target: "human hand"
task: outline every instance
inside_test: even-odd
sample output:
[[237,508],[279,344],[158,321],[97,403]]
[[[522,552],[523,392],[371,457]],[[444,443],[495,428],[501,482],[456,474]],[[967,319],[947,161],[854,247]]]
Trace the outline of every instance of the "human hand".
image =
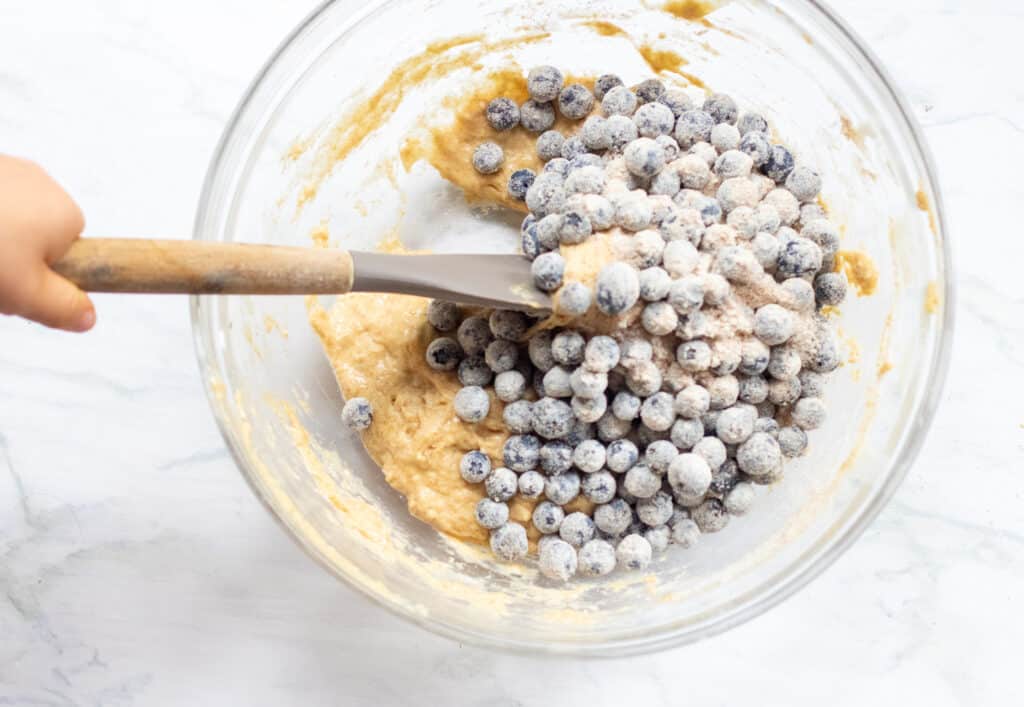
[[74,285],[50,269],[50,265],[58,260],[83,231],[84,223],[82,212],[68,194],[39,166],[26,160],[0,155],[0,313],[20,316],[54,328],[83,333],[92,328],[96,320],[95,310],[88,296]]

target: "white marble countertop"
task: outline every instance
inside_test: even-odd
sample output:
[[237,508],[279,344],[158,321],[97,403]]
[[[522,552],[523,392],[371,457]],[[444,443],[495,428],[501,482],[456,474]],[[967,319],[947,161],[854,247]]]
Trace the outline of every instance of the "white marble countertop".
[[[98,297],[100,326],[79,339],[6,318],[0,324],[0,705],[324,704],[613,705],[723,704],[860,705],[869,704],[1020,705],[1024,578],[1024,347],[1020,162],[1024,157],[1024,98],[1020,79],[1024,10],[1016,0],[834,0],[835,8],[868,40],[906,92],[934,150],[957,251],[958,333],[945,402],[915,468],[889,507],[851,550],[806,589],[765,615],[716,639],[659,655],[602,663],[503,656],[450,642],[407,625],[343,587],[306,558],[260,506],[229,459],[207,408],[194,362],[187,309],[182,299]],[[230,111],[252,75],[285,33],[316,4],[311,0],[7,2],[0,2],[0,150],[30,156],[44,164],[77,196],[88,217],[87,235],[187,235],[208,160]]]

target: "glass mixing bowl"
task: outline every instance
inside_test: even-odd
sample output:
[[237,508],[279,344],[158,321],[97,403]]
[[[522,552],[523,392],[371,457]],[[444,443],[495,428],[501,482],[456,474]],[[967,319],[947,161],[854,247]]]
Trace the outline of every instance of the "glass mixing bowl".
[[890,80],[854,34],[824,6],[811,0],[736,0],[699,20],[695,2],[675,2],[675,15],[637,0],[396,0],[368,3],[342,0],[326,3],[293,32],[257,77],[229,124],[210,168],[198,214],[196,239],[308,245],[315,230],[335,246],[366,249],[398,237],[410,248],[514,250],[519,216],[469,209],[458,192],[425,163],[403,168],[400,157],[403,135],[443,113],[440,99],[499,66],[552,63],[577,76],[616,71],[630,84],[652,76],[648,62],[673,64],[664,77],[699,94],[701,82],[763,112],[801,162],[818,166],[833,219],[843,227],[842,248],[868,254],[880,276],[874,295],[849,298],[836,318],[849,361],[828,384],[828,423],[813,435],[809,454],[789,464],[784,480],[764,491],[751,512],[689,550],[673,547],[647,571],[553,587],[530,565],[495,565],[486,551],[449,540],[413,517],[339,417],[342,398],[309,321],[304,298],[204,297],[191,301],[196,344],[213,411],[240,469],[257,494],[308,553],[339,578],[391,610],[431,630],[465,641],[508,649],[602,655],[637,653],[699,639],[749,619],[785,598],[823,570],[860,535],[894,492],[920,447],[939,399],[950,348],[953,285],[939,195],[922,137]]

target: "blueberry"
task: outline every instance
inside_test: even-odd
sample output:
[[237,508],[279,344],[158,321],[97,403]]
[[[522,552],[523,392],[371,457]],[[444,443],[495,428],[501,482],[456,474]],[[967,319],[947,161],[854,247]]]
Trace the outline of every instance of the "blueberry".
[[566,117],[573,120],[579,120],[587,116],[593,109],[595,100],[593,94],[583,85],[577,83],[569,85],[562,89],[558,96],[558,109]]
[[518,360],[518,348],[514,342],[506,340],[497,340],[489,344],[486,350],[484,359],[488,368],[495,373],[502,373],[513,370]]
[[602,111],[607,116],[630,116],[635,112],[638,102],[637,96],[629,89],[624,86],[615,86],[606,92],[602,100]]
[[512,435],[507,439],[503,447],[503,462],[506,467],[517,472],[523,472],[535,469],[539,463],[541,442],[536,436],[528,434]]
[[562,152],[562,147],[565,141],[564,136],[559,132],[555,130],[548,130],[540,135],[536,140],[535,147],[538,157],[545,162],[561,156]]
[[511,99],[504,97],[500,97],[489,102],[486,109],[486,117],[487,121],[493,129],[500,131],[505,131],[510,130],[518,125],[520,120],[520,112],[519,108]]
[[595,83],[595,87],[594,94],[598,100],[603,100],[608,91],[615,87],[624,85],[622,79],[615,75],[611,74],[605,74],[598,77]]
[[473,165],[477,172],[486,175],[493,174],[499,171],[504,161],[504,153],[501,147],[493,142],[484,142],[477,146],[474,151],[472,158]]
[[590,371],[583,367],[578,367],[570,376],[570,385],[574,394],[582,398],[595,398],[602,397],[607,388],[608,381],[606,373],[600,372]]
[[645,104],[658,101],[666,92],[666,87],[662,82],[656,79],[648,79],[635,86],[633,89],[640,101]]
[[460,321],[461,315],[459,307],[456,303],[439,300],[432,300],[428,306],[427,311],[427,318],[431,325],[439,331],[446,332],[454,330],[458,325]]
[[671,541],[671,528],[665,524],[657,527],[650,527],[643,532],[643,536],[649,543],[654,553],[663,553],[668,547]]
[[616,557],[618,566],[631,570],[643,570],[650,564],[653,552],[652,547],[646,538],[638,534],[630,534],[620,540],[616,548]]
[[804,166],[798,166],[791,171],[785,181],[785,186],[799,201],[804,202],[813,200],[821,190],[822,184],[821,177],[813,170]]
[[493,500],[502,502],[510,500],[516,493],[518,489],[518,479],[514,471],[505,467],[500,467],[492,470],[490,474],[484,479],[484,488],[487,496]]
[[716,434],[721,441],[726,444],[739,444],[745,441],[753,434],[753,427],[756,417],[743,408],[739,407],[732,407],[722,410],[716,422]]
[[610,139],[607,128],[607,122],[605,118],[595,115],[587,118],[584,122],[580,132],[580,136],[586,146],[592,150],[605,150],[609,148],[610,144]]
[[462,349],[456,341],[447,337],[440,337],[431,342],[426,349],[426,362],[432,369],[442,371],[450,371],[456,368],[462,358]]
[[596,302],[599,309],[604,313],[610,315],[620,315],[635,304],[639,297],[639,282],[637,272],[634,268],[623,262],[615,262],[604,267],[598,275],[596,291]]
[[717,93],[710,96],[706,99],[703,105],[703,110],[712,116],[716,123],[723,123],[734,124],[737,119],[738,108],[735,101],[729,95]]
[[627,391],[621,391],[615,395],[612,403],[611,410],[613,415],[620,420],[630,422],[638,418],[642,402],[640,398]]
[[569,170],[570,176],[576,171],[588,167],[598,168],[603,170],[604,162],[600,156],[589,152],[583,152],[576,155],[569,160]]
[[668,440],[659,440],[649,443],[645,450],[644,459],[646,465],[650,467],[655,474],[662,475],[666,474],[670,464],[679,453],[673,444]]
[[[526,206],[539,218],[555,213],[559,213],[565,205],[566,194],[564,188],[564,176],[547,169],[557,161],[551,160],[541,174],[536,177],[533,183],[527,191],[526,198]],[[567,167],[568,162],[563,161]]]
[[797,237],[785,243],[780,250],[777,262],[777,269],[780,274],[786,277],[800,277],[818,272],[822,265],[823,255],[819,246],[807,238]]
[[602,469],[605,463],[606,457],[606,452],[605,448],[598,440],[583,440],[573,451],[573,464],[580,470],[588,474],[594,473]]
[[736,127],[728,123],[719,122],[712,130],[710,138],[711,143],[719,153],[724,153],[728,151],[737,150],[741,137],[740,133]]
[[665,152],[652,138],[642,137],[631,142],[627,145],[623,154],[625,164],[630,173],[640,177],[651,178],[663,169],[665,164]]
[[679,450],[689,450],[703,438],[705,430],[704,426],[701,420],[695,419],[678,419],[673,425],[670,433],[672,442]]
[[543,471],[550,475],[555,475],[563,473],[569,470],[572,465],[573,451],[572,447],[565,442],[560,440],[544,443],[540,450],[540,466]]
[[819,274],[815,279],[814,284],[814,291],[818,304],[825,305],[835,306],[841,304],[845,298],[847,293],[847,280],[845,274],[838,272]]
[[621,354],[619,344],[609,336],[594,336],[587,342],[584,352],[584,360],[586,367],[590,370],[598,372],[609,372],[619,363]]
[[506,503],[493,500],[489,498],[483,498],[477,504],[475,512],[475,517],[478,524],[487,529],[496,529],[508,522],[509,516],[509,509]]
[[505,406],[503,412],[503,420],[506,427],[512,432],[516,434],[524,434],[532,432],[532,402],[525,400],[519,400]]
[[796,457],[803,453],[807,446],[807,437],[806,432],[798,427],[792,426],[787,426],[780,429],[778,435],[778,440],[777,445],[783,455],[790,457]]
[[677,118],[687,111],[694,109],[694,104],[691,98],[684,91],[676,89],[669,89],[662,94],[658,99],[659,102],[665,105],[672,111],[673,115]]
[[614,476],[609,471],[598,471],[584,476],[581,482],[581,491],[585,498],[593,503],[598,504],[608,503],[615,498],[617,487],[617,483]]
[[557,183],[564,187],[564,181],[568,176],[570,169],[570,164],[568,160],[559,156],[548,161],[545,165],[542,172],[544,174],[554,174],[563,181],[551,183]]
[[764,117],[758,113],[748,112],[741,115],[737,123],[737,127],[741,135],[745,135],[750,132],[755,131],[767,134],[768,130],[768,124]]
[[550,579],[564,582],[571,578],[576,572],[578,567],[578,560],[576,551],[571,545],[560,539],[554,539],[539,548],[538,564],[541,574]]
[[572,428],[573,422],[573,415],[570,406],[564,402],[550,397],[546,397],[534,403],[532,412],[533,416],[533,428],[535,433],[546,439],[555,439],[564,438]]
[[661,478],[646,464],[638,463],[626,472],[623,482],[623,488],[632,496],[637,499],[644,499],[653,497],[661,488]]
[[590,309],[593,297],[590,287],[578,282],[572,282],[565,285],[559,292],[555,304],[557,313],[573,317],[582,316]]
[[578,571],[585,576],[597,577],[609,574],[615,569],[616,563],[615,548],[605,540],[595,539],[585,544],[578,553]]
[[798,427],[804,430],[811,430],[816,429],[823,424],[826,414],[826,408],[820,399],[815,397],[803,397],[794,404],[791,415],[793,423]]
[[[660,136],[669,137],[673,130],[675,123],[675,117],[669,107],[659,102],[647,102],[636,111],[633,117],[640,136],[654,139]],[[678,152],[678,144],[676,144],[676,152]]]
[[571,170],[571,161],[582,155],[587,153],[587,148],[581,137],[575,136],[565,140],[562,145],[561,152],[561,157],[569,161]]
[[737,449],[736,459],[739,469],[750,476],[762,476],[772,473],[781,463],[782,448],[780,443],[767,433],[761,432],[755,432]]
[[479,356],[472,356],[464,359],[459,363],[458,372],[458,376],[460,383],[464,386],[485,386],[491,383],[493,379],[493,372],[483,357]]
[[526,379],[522,372],[515,370],[510,370],[498,374],[495,378],[494,383],[494,389],[497,397],[504,402],[513,402],[519,400],[525,394],[526,384]]
[[790,339],[794,332],[795,326],[792,314],[787,310],[776,304],[770,303],[761,307],[755,312],[753,334],[766,345],[773,346],[784,343]]
[[[566,180],[565,187],[567,194],[601,194],[606,186],[606,176],[604,170],[599,166],[587,165],[572,171]],[[586,155],[581,155],[579,159]]]
[[357,431],[361,431],[365,430],[372,424],[373,418],[373,411],[371,403],[365,397],[354,397],[346,401],[342,409],[341,415],[343,423],[350,429]]
[[560,243],[568,245],[579,244],[586,240],[593,232],[593,228],[589,219],[584,213],[574,211],[567,211],[563,216],[562,224],[559,234],[559,239]]
[[741,478],[739,468],[736,462],[732,460],[728,460],[713,472],[711,484],[708,492],[720,497],[726,495],[739,483]]
[[824,256],[834,255],[839,250],[839,233],[835,226],[829,221],[823,218],[819,218],[806,221],[800,232],[800,236],[810,240],[817,244],[821,249]]
[[546,482],[545,489],[545,495],[548,500],[559,505],[564,505],[569,503],[579,495],[581,481],[579,475],[575,472],[570,471],[559,475],[549,477]]
[[777,183],[783,183],[793,170],[795,163],[792,153],[782,145],[774,145],[770,150],[766,161],[761,167],[762,172]]
[[554,334],[550,331],[542,331],[531,338],[527,345],[529,358],[532,364],[542,372],[546,372],[556,365],[552,350],[552,345]]
[[483,355],[487,346],[493,339],[487,320],[478,316],[466,318],[460,325],[457,332],[457,339],[466,355],[471,356]]
[[454,409],[457,416],[465,422],[476,423],[484,419],[488,414],[490,407],[490,399],[481,386],[468,386],[460,389],[454,399]]
[[[539,255],[546,250],[541,244],[538,235],[538,227],[536,219],[523,229],[522,228],[520,245],[522,253],[526,258],[532,261]],[[534,218],[532,214],[527,218]]]
[[606,465],[612,471],[618,473],[623,473],[629,470],[632,466],[636,464],[639,458],[639,452],[635,444],[627,440],[614,440],[608,445],[606,453],[607,458]]
[[518,486],[519,494],[525,498],[530,499],[535,499],[540,497],[543,493],[546,481],[545,477],[539,472],[531,470],[520,474],[518,480]]
[[710,533],[722,530],[727,524],[729,520],[729,515],[721,501],[713,498],[705,501],[691,511],[692,519],[703,533]]
[[617,536],[627,529],[632,521],[632,510],[627,502],[619,497],[605,504],[598,505],[594,510],[593,519],[598,529],[612,536]]
[[768,391],[768,383],[761,375],[753,375],[751,376],[745,376],[739,379],[739,400],[744,403],[756,405],[762,403],[767,399]]
[[799,399],[801,392],[799,380],[797,377],[786,379],[770,381],[768,387],[768,402],[778,406],[787,406],[791,405]]
[[575,366],[583,362],[585,354],[585,346],[586,342],[583,336],[575,331],[566,329],[560,332],[554,336],[551,346],[554,359],[557,363],[567,366]]
[[522,559],[526,556],[529,548],[525,527],[513,522],[509,522],[490,533],[490,547],[497,558],[504,561],[514,561]]
[[555,112],[553,106],[549,103],[541,102],[531,99],[523,103],[520,108],[520,123],[524,129],[536,133],[542,133],[548,130],[554,125],[555,119]]
[[527,77],[527,89],[532,99],[542,102],[548,102],[554,100],[559,94],[564,82],[563,74],[556,67],[548,65],[531,68]]
[[801,393],[802,397],[821,397],[824,393],[826,378],[823,374],[809,370],[802,370],[799,375],[799,379],[801,384]]
[[796,378],[802,366],[801,356],[792,345],[780,345],[772,348],[769,363],[766,371],[774,380],[788,380]]
[[772,152],[772,146],[766,134],[759,131],[752,131],[744,134],[740,142],[739,150],[751,157],[755,167],[762,168],[768,163]]
[[510,176],[507,189],[509,196],[516,201],[525,201],[527,191],[534,182],[536,175],[534,171],[529,169],[520,169],[513,172]]
[[674,508],[671,496],[663,491],[659,491],[651,497],[639,500],[636,505],[636,511],[641,521],[647,525],[653,527],[665,524],[671,518]]
[[681,148],[688,149],[696,143],[709,141],[711,132],[715,122],[714,118],[704,110],[688,110],[678,117],[675,129],[675,137]]
[[561,539],[574,547],[580,547],[593,538],[596,532],[596,527],[593,520],[588,516],[581,512],[575,512],[567,515],[563,520],[559,528],[559,535]]
[[643,423],[653,431],[668,431],[675,420],[674,400],[672,394],[665,392],[658,392],[646,399],[641,407],[640,416]]
[[480,483],[486,478],[491,471],[491,464],[490,460],[486,454],[479,450],[474,450],[463,455],[460,464],[460,473],[463,479],[468,483]]
[[[674,137],[669,134],[662,134],[655,138],[656,142],[661,146],[665,153],[666,162],[670,163],[679,158],[681,154],[681,150]],[[670,128],[669,133],[673,130]]]
[[533,262],[531,268],[535,284],[541,291],[552,292],[558,289],[562,284],[565,268],[565,262],[560,254],[552,252],[539,255]]

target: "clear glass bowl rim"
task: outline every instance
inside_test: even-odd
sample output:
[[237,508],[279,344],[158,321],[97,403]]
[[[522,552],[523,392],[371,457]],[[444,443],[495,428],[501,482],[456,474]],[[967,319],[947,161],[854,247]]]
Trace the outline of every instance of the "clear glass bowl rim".
[[[894,458],[882,486],[861,513],[843,532],[829,539],[822,550],[802,564],[792,564],[790,573],[759,597],[738,608],[684,628],[639,639],[610,644],[547,646],[548,652],[574,654],[596,657],[617,657],[646,653],[692,643],[715,635],[753,619],[796,593],[831,565],[864,533],[898,489],[916,458],[929,431],[945,386],[951,357],[954,331],[956,293],[951,244],[948,240],[944,204],[931,151],[905,98],[872,50],[846,21],[820,0],[799,0],[818,13],[844,36],[870,68],[880,89],[887,91],[900,112],[898,116],[913,139],[913,147],[924,168],[938,230],[943,270],[941,335],[930,362],[931,384],[920,403],[919,413],[922,424]],[[189,298],[194,345],[206,395],[217,425],[234,461],[252,491],[286,534],[315,562],[350,587],[388,611],[430,631],[458,641],[519,653],[537,653],[536,643],[499,640],[479,632],[466,631],[434,621],[387,602],[336,573],[288,527],[256,485],[233,438],[228,421],[217,413],[215,385],[206,372],[214,367],[206,354],[201,326],[200,297]],[[226,124],[212,156],[201,191],[193,229],[195,239],[200,239],[212,188],[229,143],[263,81],[285,52],[338,0],[323,0],[285,37],[252,79]],[[395,0],[373,0],[351,14],[348,20],[353,23]]]

